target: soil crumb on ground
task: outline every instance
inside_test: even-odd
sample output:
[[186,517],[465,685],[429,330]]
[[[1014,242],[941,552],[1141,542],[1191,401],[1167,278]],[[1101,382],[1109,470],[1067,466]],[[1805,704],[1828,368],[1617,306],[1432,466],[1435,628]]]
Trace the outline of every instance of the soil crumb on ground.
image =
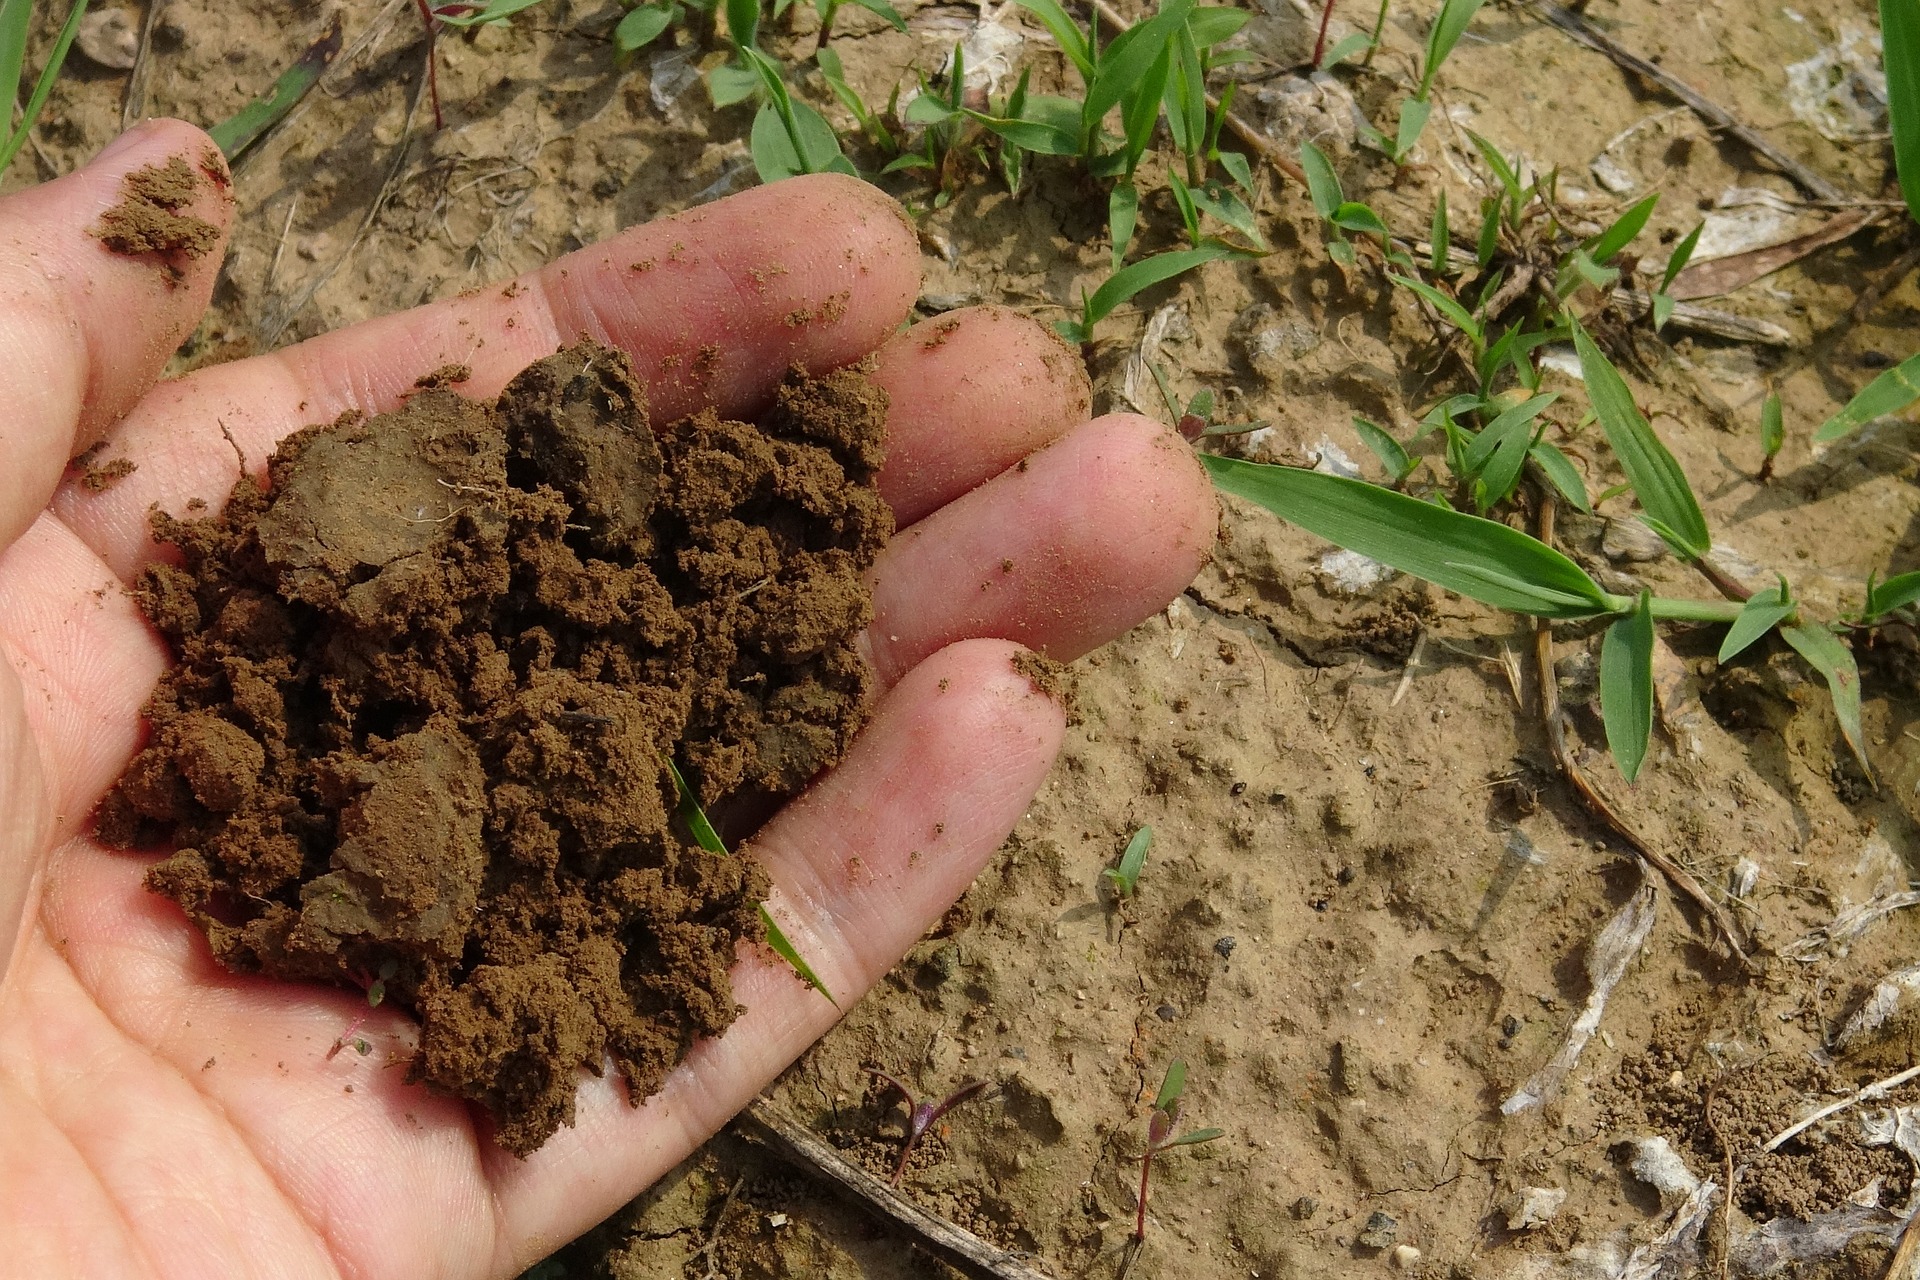
[[635,1102],[654,1092],[697,1036],[720,1035],[737,1015],[727,974],[741,939],[759,939],[764,877],[752,855],[709,856],[675,830],[669,756],[678,758],[721,826],[763,814],[841,756],[863,717],[870,676],[852,641],[872,613],[865,575],[893,523],[873,484],[882,450],[886,395],[856,373],[787,377],[763,426],[724,421],[709,410],[653,433],[635,372],[621,353],[584,343],[530,366],[492,403],[429,385],[394,414],[303,429],[280,445],[265,493],[243,480],[219,517],[185,523],[156,513],[156,536],[180,549],[182,563],[145,569],[137,596],[179,656],[148,704],[153,736],[100,808],[100,834],[119,845],[173,844],[148,884],[183,907],[231,970],[371,987],[421,1021],[410,1078],[488,1109],[502,1147],[524,1156],[572,1118],[577,1073],[613,1060]]
[[125,255],[160,254],[198,258],[215,249],[221,237],[217,227],[184,210],[195,200],[201,180],[180,157],[174,156],[163,166],[148,165],[129,174],[122,181],[122,201],[102,214],[93,234],[111,251]]

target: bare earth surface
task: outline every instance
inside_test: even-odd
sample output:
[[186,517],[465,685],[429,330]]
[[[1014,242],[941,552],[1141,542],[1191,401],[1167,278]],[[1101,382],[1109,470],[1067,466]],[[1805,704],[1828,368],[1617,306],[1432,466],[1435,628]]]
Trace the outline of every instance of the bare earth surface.
[[[1834,1213],[1879,1229],[1800,1273],[1878,1277],[1912,1169],[1848,1115],[1767,1155],[1759,1145],[1802,1115],[1910,1062],[1919,1022],[1905,1006],[1875,1035],[1833,1041],[1879,978],[1913,958],[1920,919],[1897,910],[1847,941],[1807,937],[1846,910],[1908,887],[1920,795],[1915,643],[1891,631],[1862,661],[1875,788],[1846,754],[1824,692],[1772,641],[1718,668],[1717,634],[1669,632],[1663,719],[1646,772],[1630,789],[1595,750],[1587,768],[1651,842],[1691,870],[1750,933],[1757,965],[1745,974],[1657,877],[1650,934],[1557,1101],[1505,1118],[1499,1105],[1554,1055],[1587,1000],[1589,944],[1644,883],[1636,862],[1561,783],[1545,743],[1527,625],[1401,578],[1349,592],[1317,541],[1230,501],[1218,559],[1165,614],[1076,666],[1081,719],[1054,774],[1000,858],[935,934],[779,1084],[776,1099],[878,1173],[892,1170],[904,1112],[866,1073],[879,1066],[936,1097],[975,1077],[996,1087],[949,1115],[907,1171],[911,1197],[1065,1276],[1113,1276],[1130,1229],[1145,1115],[1169,1059],[1190,1063],[1185,1125],[1224,1127],[1228,1137],[1162,1160],[1137,1277],[1611,1276],[1670,1221],[1659,1191],[1632,1171],[1635,1139],[1663,1136],[1694,1178],[1736,1179],[1731,1211],[1706,1223],[1702,1265],[1749,1273],[1761,1226]],[[296,117],[235,167],[241,214],[214,313],[182,355],[188,365],[232,358],[513,274],[623,227],[751,184],[746,107],[714,112],[690,70],[711,52],[660,46],[621,68],[607,42],[617,4],[553,0],[500,29],[440,40],[444,130],[418,95],[426,49],[411,5],[358,1],[344,10],[347,50]],[[1710,305],[1781,327],[1786,345],[1751,345],[1677,332],[1642,344],[1635,391],[1699,491],[1718,540],[1755,565],[1784,571],[1819,611],[1856,605],[1866,575],[1915,567],[1912,433],[1884,426],[1814,457],[1807,436],[1879,367],[1915,349],[1920,292],[1901,278],[1860,322],[1847,313],[1901,252],[1892,219]],[[1645,244],[1674,240],[1738,188],[1797,198],[1790,181],[1518,5],[1488,6],[1440,78],[1433,124],[1405,172],[1353,146],[1349,99],[1389,126],[1435,5],[1396,3],[1376,65],[1317,85],[1290,80],[1313,34],[1288,0],[1270,0],[1247,40],[1265,58],[1240,107],[1290,152],[1303,129],[1335,155],[1348,189],[1417,239],[1441,188],[1470,234],[1481,193],[1466,128],[1561,174],[1562,204],[1596,228],[1648,190],[1663,193]],[[1228,416],[1272,424],[1233,449],[1298,464],[1335,450],[1374,467],[1348,423],[1357,412],[1405,435],[1443,386],[1434,331],[1406,296],[1329,263],[1305,196],[1267,169],[1261,214],[1278,252],[1254,264],[1213,265],[1114,314],[1090,352],[1097,409],[1128,406],[1127,360],[1149,332],[1179,393],[1213,388]],[[907,1277],[944,1272],[848,1203],[738,1137],[724,1135],[615,1220],[545,1265],[545,1275]],[[1871,0],[1794,8],[1769,0],[1594,0],[1590,20],[1724,105],[1853,197],[1889,196],[1884,126],[1797,115],[1787,69],[1876,26]],[[1103,194],[1045,165],[1021,200],[984,175],[924,223],[925,311],[1003,301],[1051,320],[1106,274]],[[173,0],[156,24],[144,110],[211,124],[236,111],[320,32],[323,16],[253,0],[218,6]],[[970,7],[904,4],[910,36],[849,8],[834,37],[852,79],[871,99],[939,63],[980,14]],[[75,63],[40,129],[42,176],[69,168],[118,132],[128,77]],[[1561,529],[1583,562],[1681,596],[1711,592],[1671,558],[1638,559],[1619,499]],[[1559,441],[1598,491],[1617,481],[1571,377],[1549,372]],[[1557,637],[1560,690],[1585,741],[1596,744],[1594,635],[1574,628]],[[1114,904],[1099,877],[1141,823],[1158,833],[1136,899]],[[1789,440],[1773,483],[1757,484],[1759,403],[1770,385],[1784,396]],[[1178,222],[1158,172],[1146,173],[1145,249],[1167,248]],[[1010,9],[1036,89],[1060,83],[1061,55]],[[1820,219],[1736,190],[1716,224]],[[807,56],[814,17],[798,5],[770,44]],[[1370,24],[1374,4],[1341,0],[1339,20]],[[1138,405],[1164,415],[1156,390],[1135,374]],[[924,207],[927,193],[903,176],[889,188]]]

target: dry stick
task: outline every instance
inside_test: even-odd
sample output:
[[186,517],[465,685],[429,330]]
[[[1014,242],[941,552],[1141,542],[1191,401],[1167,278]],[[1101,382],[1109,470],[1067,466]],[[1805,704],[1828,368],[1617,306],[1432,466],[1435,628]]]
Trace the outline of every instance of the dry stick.
[[143,23],[134,63],[130,73],[123,102],[121,124],[123,131],[132,127],[144,114],[145,110],[152,34],[158,18],[171,0],[150,0]]
[[1898,1245],[1892,1256],[1884,1280],[1913,1280],[1920,1267],[1920,1230],[1915,1229],[1920,1223],[1920,1206],[1917,1206],[1902,1228]]
[[[1285,156],[1275,145],[1243,118],[1229,111],[1225,117],[1225,125],[1243,143],[1268,163],[1290,178],[1304,190],[1307,186],[1305,174],[1298,164]],[[1092,0],[1091,6],[1103,23],[1110,28],[1110,36],[1118,36],[1132,26],[1104,0]],[[1218,96],[1208,91],[1204,96],[1209,111],[1218,111],[1219,105]]]
[[1681,101],[1712,126],[1734,138],[1756,154],[1768,160],[1816,200],[1835,204],[1848,203],[1848,197],[1831,183],[1739,121],[1731,113],[1657,65],[1630,52],[1574,12],[1552,3],[1535,3],[1534,8],[1540,16],[1581,43],[1611,58],[1616,64],[1652,82]]
[[1920,1075],[1920,1064],[1892,1076],[1871,1083],[1844,1099],[1819,1110],[1777,1134],[1761,1147],[1762,1151],[1771,1153],[1786,1142],[1817,1123],[1837,1113],[1850,1108],[1862,1102],[1874,1100]]
[[[1566,739],[1552,649],[1551,623],[1545,619],[1536,619],[1535,657],[1541,692],[1541,705],[1551,752],[1558,767],[1588,808],[1669,881],[1673,888],[1693,902],[1707,916],[1741,964],[1751,971],[1753,964],[1742,947],[1733,923],[1692,875],[1641,837],[1598,791],[1575,762]],[[1540,499],[1536,537],[1552,546],[1556,511],[1555,499],[1543,492]]]
[[848,1163],[827,1143],[790,1116],[760,1097],[735,1119],[734,1126],[774,1148],[779,1154],[831,1181],[863,1202],[866,1207],[915,1237],[924,1249],[976,1280],[1049,1280],[1012,1253],[1002,1250],[954,1224],[918,1208],[880,1179]]

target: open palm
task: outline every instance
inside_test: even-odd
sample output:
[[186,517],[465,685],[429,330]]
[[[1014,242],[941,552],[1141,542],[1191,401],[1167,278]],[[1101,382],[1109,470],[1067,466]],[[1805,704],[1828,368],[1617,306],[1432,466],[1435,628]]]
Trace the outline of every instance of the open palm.
[[[199,318],[218,267],[213,253],[170,282],[159,263],[109,254],[88,232],[131,170],[176,156],[217,165],[203,135],[173,121],[131,132],[81,173],[0,201],[0,812],[0,1201],[8,1273],[60,1276],[508,1276],[597,1221],[689,1153],[832,1023],[838,1012],[760,954],[743,956],[733,981],[747,1012],[722,1039],[699,1044],[658,1096],[633,1109],[616,1080],[583,1081],[576,1122],[524,1162],[498,1151],[468,1108],[406,1084],[382,1048],[401,1043],[402,1015],[381,1009],[361,1030],[375,1052],[326,1054],[366,1002],[356,994],[236,976],[221,970],[176,908],[141,886],[150,859],[107,850],[88,837],[90,811],[141,743],[140,708],[168,657],[121,587],[154,554],[146,512],[221,500],[245,461],[257,476],[280,436],[348,410],[387,411],[422,373],[453,362],[472,367],[467,394],[492,396],[524,365],[583,334],[630,352],[663,421],[710,403],[731,415],[756,412],[790,363],[823,370],[874,354],[874,377],[891,391],[890,458],[880,483],[902,529],[877,566],[870,651],[882,691],[872,720],[844,762],[778,815],[757,840],[784,929],[842,1000],[867,989],[962,891],[1028,804],[1062,740],[1063,713],[1009,666],[1021,643],[1070,658],[1123,631],[1180,590],[1208,555],[1215,513],[1205,481],[1176,438],[1142,418],[1086,420],[1088,386],[1073,356],[1031,321],[991,308],[958,313],[899,332],[919,286],[915,234],[881,193],[845,178],[794,179],[625,233],[516,282],[155,386],[163,360]],[[105,493],[60,483],[67,457],[98,437],[139,469]],[[233,211],[212,184],[196,212],[225,230]]]

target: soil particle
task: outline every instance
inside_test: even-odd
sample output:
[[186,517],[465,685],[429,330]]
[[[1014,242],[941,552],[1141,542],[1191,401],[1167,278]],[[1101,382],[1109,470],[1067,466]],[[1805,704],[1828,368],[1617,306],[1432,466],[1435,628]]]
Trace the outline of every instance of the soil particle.
[[276,451],[265,493],[243,481],[219,516],[187,523],[156,514],[155,531],[182,559],[145,570],[137,597],[179,656],[148,704],[153,737],[100,807],[100,834],[118,845],[172,844],[148,884],[183,907],[231,970],[364,986],[378,973],[387,997],[421,1019],[410,1078],[485,1107],[503,1147],[524,1156],[571,1119],[578,1075],[611,1059],[636,1103],[656,1090],[696,1037],[721,1034],[737,1014],[727,975],[740,941],[759,938],[764,876],[753,856],[714,857],[683,838],[669,822],[675,796],[665,760],[678,757],[722,828],[767,812],[841,755],[862,719],[871,675],[852,645],[872,610],[864,578],[892,523],[874,487],[887,400],[858,374],[789,375],[763,428],[703,413],[653,432],[638,379],[624,355],[584,343],[528,367],[495,402],[466,401],[440,385],[456,371],[438,370],[399,412],[303,429]]
[[1023,650],[1012,659],[1012,670],[1028,679],[1035,691],[1052,700],[1071,716],[1074,711],[1074,679],[1070,669],[1057,661],[1030,650]]
[[129,174],[122,181],[122,200],[102,214],[93,234],[111,251],[127,255],[160,254],[196,259],[212,251],[220,242],[220,229],[185,210],[196,198],[201,180],[182,158],[174,156],[163,166],[148,165]]
[[130,458],[120,457],[102,463],[95,461],[105,446],[104,442],[95,445],[73,459],[69,465],[80,472],[80,485],[92,494],[104,492],[137,470],[137,465]]

